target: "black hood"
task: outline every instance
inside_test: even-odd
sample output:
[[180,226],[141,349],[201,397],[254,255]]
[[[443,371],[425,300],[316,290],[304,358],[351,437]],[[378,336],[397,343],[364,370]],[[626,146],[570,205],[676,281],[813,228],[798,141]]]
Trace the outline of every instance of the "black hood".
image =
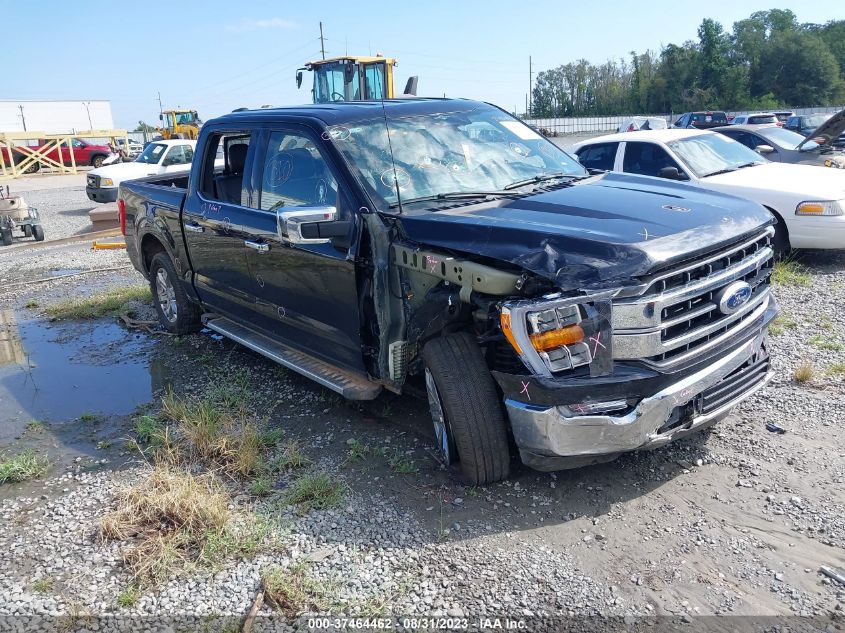
[[798,145],[796,149],[800,150],[804,144],[810,141],[814,141],[819,138],[823,138],[825,145],[833,145],[845,131],[845,109],[834,115],[813,131]]
[[670,181],[647,177],[609,173],[571,186],[514,200],[490,202],[418,213],[406,212],[399,219],[407,237],[425,247],[438,247],[510,263],[547,278],[564,290],[600,286],[642,275],[672,262],[683,260],[754,232],[773,221],[771,214],[761,205],[747,200]]

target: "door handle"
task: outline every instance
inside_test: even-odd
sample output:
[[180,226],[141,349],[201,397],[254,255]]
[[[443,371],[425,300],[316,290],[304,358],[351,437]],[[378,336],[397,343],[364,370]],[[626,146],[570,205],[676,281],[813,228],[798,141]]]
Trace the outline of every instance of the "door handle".
[[254,250],[260,253],[264,253],[270,251],[270,245],[266,243],[248,240],[245,240],[245,245],[249,248]]
[[184,225],[184,229],[191,232],[200,233],[204,232],[204,227],[203,227],[196,223],[187,223]]

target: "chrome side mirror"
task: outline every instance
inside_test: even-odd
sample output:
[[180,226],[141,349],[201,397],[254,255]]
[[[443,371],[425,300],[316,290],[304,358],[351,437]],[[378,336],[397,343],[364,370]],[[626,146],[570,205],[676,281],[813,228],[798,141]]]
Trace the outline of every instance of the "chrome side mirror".
[[762,144],[755,147],[755,151],[762,155],[771,154],[775,152],[775,150],[773,146],[766,144]]
[[314,206],[310,207],[297,207],[291,210],[277,211],[277,232],[281,241],[293,244],[321,244],[330,242],[329,238],[311,238],[303,236],[303,227],[308,225],[335,221],[337,214],[337,210],[335,206]]

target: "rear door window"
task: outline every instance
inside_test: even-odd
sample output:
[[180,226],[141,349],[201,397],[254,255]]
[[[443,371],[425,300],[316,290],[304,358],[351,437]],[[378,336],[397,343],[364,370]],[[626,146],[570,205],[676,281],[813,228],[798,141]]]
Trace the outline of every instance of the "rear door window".
[[583,166],[589,169],[596,169],[609,171],[614,168],[615,159],[618,147],[618,141],[611,143],[603,143],[592,145],[579,149],[577,153],[579,160]]
[[[250,156],[250,133],[238,131],[218,132],[210,136],[206,146],[199,188],[204,199],[245,206],[249,206],[251,192],[248,185],[249,179],[243,176],[248,171]],[[223,161],[219,159],[222,150]]]

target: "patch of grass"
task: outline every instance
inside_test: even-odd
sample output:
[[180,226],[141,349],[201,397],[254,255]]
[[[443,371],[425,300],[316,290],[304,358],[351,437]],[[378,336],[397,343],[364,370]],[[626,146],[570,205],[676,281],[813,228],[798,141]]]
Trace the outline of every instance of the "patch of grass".
[[845,363],[837,363],[827,368],[828,375],[835,376],[845,375]]
[[257,497],[264,497],[269,495],[273,490],[272,480],[266,476],[258,476],[250,485],[248,489],[250,494]]
[[116,604],[121,607],[125,608],[129,608],[135,605],[140,597],[140,589],[135,585],[129,585],[120,591],[116,599]]
[[791,317],[785,314],[779,314],[769,325],[769,333],[775,336],[779,336],[783,334],[785,330],[795,328],[798,324]]
[[347,456],[342,465],[347,466],[358,461],[363,461],[372,453],[371,448],[368,444],[364,443],[357,439],[353,439],[353,441],[348,444],[349,448]]
[[336,604],[333,596],[337,596],[338,590],[336,584],[317,579],[308,573],[308,567],[302,562],[295,564],[288,568],[277,566],[270,567],[262,572],[261,576],[267,602],[276,609],[281,611],[288,617],[294,617],[306,611],[313,611],[322,612],[327,611]]
[[793,259],[782,259],[774,263],[772,275],[772,280],[776,285],[789,286],[806,286],[811,283],[812,277],[803,266]]
[[121,288],[115,288],[86,297],[68,299],[46,307],[45,312],[52,320],[73,319],[91,319],[109,316],[118,316],[123,315],[132,316],[133,310],[128,304],[133,301],[151,303],[152,299],[149,287],[145,285],[134,285]]
[[101,418],[101,416],[97,414],[88,412],[82,414],[79,418],[81,422],[88,423],[93,423],[99,421]]
[[212,474],[195,475],[187,471],[160,465],[152,468],[146,477],[118,494],[115,508],[100,521],[102,538],[121,540],[140,535],[140,541],[123,551],[124,561],[132,571],[136,584],[160,581],[198,559],[210,536],[223,531],[230,518],[229,504],[231,500],[227,492]]
[[213,355],[209,353],[205,353],[197,357],[197,361],[201,364],[206,365],[210,364],[213,359]]
[[284,429],[278,428],[269,429],[262,431],[259,436],[260,444],[264,447],[270,448],[275,447],[281,442],[284,436]]
[[819,349],[831,351],[837,351],[837,352],[845,350],[845,346],[839,341],[823,335],[814,335],[809,339],[809,343],[813,346]]
[[803,363],[795,370],[794,374],[795,380],[801,383],[806,383],[812,381],[815,375],[815,370],[812,364],[808,363]]
[[413,460],[396,449],[388,459],[389,464],[394,473],[401,474],[414,474],[418,472],[418,468]]
[[40,594],[48,594],[53,590],[54,586],[54,580],[48,576],[47,578],[43,578],[33,581],[31,587],[34,592]]
[[46,428],[44,423],[38,420],[33,419],[27,423],[24,429],[25,433],[40,433]]
[[161,421],[157,416],[149,415],[142,415],[135,419],[135,432],[142,443],[149,445],[153,445],[160,436],[164,429],[164,426]]
[[831,319],[826,315],[822,315],[819,319],[818,323],[821,328],[825,330],[829,331],[834,329],[834,325]]
[[312,463],[309,457],[302,451],[301,447],[297,441],[291,440],[284,444],[281,452],[275,455],[270,462],[270,466],[272,470],[277,472],[298,469],[309,465]]
[[286,530],[275,518],[268,515],[257,514],[243,516],[240,521],[231,523],[222,530],[213,531],[206,535],[206,540],[201,552],[201,558],[204,563],[212,567],[219,567],[224,560],[233,557],[249,558],[253,556],[260,550],[276,551],[281,547],[282,537]]
[[101,440],[97,442],[96,447],[99,450],[106,450],[110,448],[111,446],[111,442],[107,440]]
[[162,398],[162,415],[176,426],[175,436],[176,446],[184,455],[176,455],[176,459],[197,460],[211,462],[233,475],[243,477],[260,472],[262,468],[261,450],[262,446],[260,434],[255,423],[243,415],[235,414],[207,399],[200,400],[182,399],[170,392]]
[[30,309],[34,309],[39,307],[39,304],[37,300],[33,299],[29,299],[24,305],[24,307]]
[[44,476],[47,472],[50,464],[46,457],[43,458],[36,456],[32,450],[25,450],[20,454],[0,460],[0,484],[7,483],[16,483],[25,481]]
[[297,506],[300,513],[306,513],[315,509],[325,509],[338,506],[342,501],[345,489],[342,483],[325,472],[318,471],[305,474],[297,479],[285,492],[284,500],[287,504]]

